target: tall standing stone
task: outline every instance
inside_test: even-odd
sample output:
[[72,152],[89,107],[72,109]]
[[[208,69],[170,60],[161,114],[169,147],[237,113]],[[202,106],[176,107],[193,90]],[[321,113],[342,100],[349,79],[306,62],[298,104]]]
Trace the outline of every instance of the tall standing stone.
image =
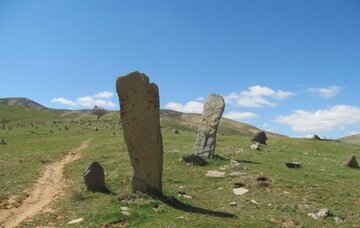
[[216,142],[216,137],[217,129],[225,107],[225,103],[223,97],[219,95],[215,94],[209,94],[209,95],[204,106],[202,117],[198,130],[196,140],[193,151],[195,155],[206,156],[209,158],[213,158],[214,157]]
[[163,151],[162,138],[160,124],[159,99],[159,94],[157,85],[153,83],[149,83],[149,79],[146,75],[136,71],[117,79],[116,87],[120,102],[122,125],[124,133],[124,138],[134,171],[132,182],[133,191],[139,191],[156,195],[162,195],[162,180],[163,158]]

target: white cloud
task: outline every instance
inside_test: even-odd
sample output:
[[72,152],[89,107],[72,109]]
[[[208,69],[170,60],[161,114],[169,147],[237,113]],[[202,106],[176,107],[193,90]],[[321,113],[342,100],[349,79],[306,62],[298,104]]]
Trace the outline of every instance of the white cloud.
[[355,135],[360,134],[360,132],[358,131],[352,131],[348,134],[351,135]]
[[102,91],[104,92],[99,92],[95,95],[92,97],[97,98],[111,98],[113,95],[113,93],[108,91]]
[[295,93],[287,91],[278,90],[276,91],[270,88],[264,86],[256,85],[248,88],[247,90],[241,91],[239,93],[233,92],[229,93],[225,98],[224,96],[225,102],[241,107],[263,107],[268,106],[273,107],[278,105],[278,100],[283,100],[288,98],[291,96],[295,95]]
[[83,97],[79,97],[76,101],[77,104],[81,106],[92,108],[96,105],[97,106],[103,107],[106,108],[113,108],[117,105],[111,101],[102,99],[94,99],[95,96],[91,97],[92,96],[87,96]]
[[61,97],[57,98],[53,98],[51,101],[52,103],[56,103],[71,106],[80,106],[89,108],[93,108],[95,105],[98,106],[105,108],[113,108],[117,106],[115,103],[108,99],[113,96],[113,92],[103,91],[105,92],[100,92],[92,96],[87,96],[79,97],[74,101],[66,99]]
[[70,100],[66,99],[62,97],[57,97],[59,98],[53,98],[51,101],[51,103],[55,103],[65,105],[72,106],[76,106],[76,103]]
[[194,100],[198,101],[204,101],[206,99],[203,97],[199,97]]
[[181,112],[188,113],[201,113],[203,112],[203,108],[204,104],[200,102],[196,101],[191,101],[183,105],[179,103],[174,102],[170,102],[165,105],[166,108],[169,109]]
[[325,99],[334,97],[339,94],[339,93],[341,89],[339,86],[328,86],[330,87],[322,88],[310,88],[306,90],[309,94],[320,96],[321,98],[325,98]]
[[347,125],[356,124],[360,124],[360,107],[357,107],[345,105],[336,105],[328,109],[322,110],[318,110],[314,112],[310,112],[302,110],[297,110],[290,115],[280,116],[275,119],[275,122],[277,122],[285,124],[290,125],[295,132],[310,133],[314,133],[324,131],[342,129]]
[[251,112],[243,112],[231,111],[224,114],[224,117],[235,120],[239,120],[248,119],[257,118],[257,115]]

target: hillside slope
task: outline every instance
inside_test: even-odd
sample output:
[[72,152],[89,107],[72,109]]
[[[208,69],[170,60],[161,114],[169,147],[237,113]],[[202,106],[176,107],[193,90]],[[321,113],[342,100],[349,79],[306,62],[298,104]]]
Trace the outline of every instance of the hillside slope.
[[13,98],[0,98],[0,104],[16,106],[20,107],[36,109],[41,110],[48,110],[48,108],[32,100],[25,98],[20,97],[17,97]]
[[[0,98],[0,104],[3,104],[0,109],[0,120],[5,119],[10,121],[27,120],[33,119],[35,120],[39,120],[43,118],[43,120],[48,120],[52,118],[71,119],[78,119],[95,118],[95,115],[92,114],[91,110],[77,110],[55,109],[50,109],[26,98]],[[187,113],[183,113],[171,110],[161,110],[160,113],[161,124],[165,127],[175,128],[176,129],[196,132],[202,117],[201,114]],[[237,135],[252,136],[261,129],[259,129],[251,125],[239,122],[226,118],[222,118],[219,126],[218,133],[225,135]],[[119,118],[119,111],[108,111],[110,112],[101,118],[106,119],[110,119]],[[266,132],[269,138],[282,138],[287,136],[282,135],[270,132]]]
[[338,139],[341,140],[343,142],[351,143],[352,144],[356,144],[360,145],[360,134],[355,134],[357,135],[353,135],[345,137]]

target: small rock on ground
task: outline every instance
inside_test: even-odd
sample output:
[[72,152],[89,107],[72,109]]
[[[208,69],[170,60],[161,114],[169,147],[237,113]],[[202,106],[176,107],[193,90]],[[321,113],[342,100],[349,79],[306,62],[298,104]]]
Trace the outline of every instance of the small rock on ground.
[[249,190],[245,188],[241,187],[239,188],[233,188],[233,193],[236,195],[243,195],[247,193],[248,191],[249,193]]
[[85,220],[81,217],[81,218],[76,219],[72,220],[69,222],[67,223],[70,224],[76,224],[81,222]]
[[205,175],[208,177],[223,177],[225,176],[225,172],[215,171],[207,171]]

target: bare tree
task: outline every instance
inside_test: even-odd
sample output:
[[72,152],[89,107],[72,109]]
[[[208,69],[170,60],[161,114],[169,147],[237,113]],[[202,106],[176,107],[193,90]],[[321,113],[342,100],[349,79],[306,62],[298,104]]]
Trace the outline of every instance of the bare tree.
[[98,120],[104,115],[108,113],[108,111],[103,108],[99,106],[95,105],[92,111],[93,114],[97,115],[97,120]]

